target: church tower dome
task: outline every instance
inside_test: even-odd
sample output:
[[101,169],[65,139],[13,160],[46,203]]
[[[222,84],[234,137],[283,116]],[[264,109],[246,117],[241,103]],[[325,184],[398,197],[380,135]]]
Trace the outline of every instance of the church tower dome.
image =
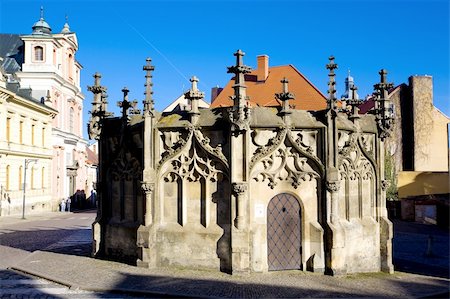
[[354,79],[350,74],[350,70],[348,70],[348,75],[345,80],[345,91],[343,95],[342,94],[342,98],[349,99],[359,99],[359,95],[356,92],[351,90],[355,87]]
[[34,35],[50,35],[51,33],[51,28],[48,23],[44,20],[43,13],[43,7],[41,7],[41,14],[40,18],[32,27],[33,32],[31,33]]

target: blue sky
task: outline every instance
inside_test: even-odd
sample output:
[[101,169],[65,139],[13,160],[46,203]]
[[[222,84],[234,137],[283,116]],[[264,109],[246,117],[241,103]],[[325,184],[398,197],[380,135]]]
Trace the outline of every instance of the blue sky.
[[84,120],[87,121],[92,95],[85,86],[93,84],[92,75],[97,71],[103,75],[102,82],[108,89],[110,110],[118,114],[116,102],[122,99],[121,89],[126,85],[130,90],[130,98],[141,101],[144,96],[144,74],[142,70],[146,57],[151,57],[156,68],[154,75],[154,97],[157,109],[162,110],[190,86],[188,79],[195,74],[200,79],[199,88],[206,92],[206,99],[210,100],[210,89],[216,85],[225,86],[231,75],[226,73],[226,67],[234,64],[234,52],[240,48],[246,53],[244,63],[256,68],[256,56],[260,54],[270,55],[270,66],[292,64],[326,95],[327,72],[325,68],[329,55],[334,55],[339,66],[337,73],[338,96],[342,94],[348,69],[354,78],[360,96],[370,95],[379,79],[378,71],[382,68],[389,70],[388,79],[396,85],[406,82],[411,75],[432,75],[434,84],[434,104],[446,114],[450,115],[449,0],[333,1],[172,1],[90,1],[82,0],[40,1],[0,0],[0,33],[31,34],[31,26],[39,19],[40,5],[44,6],[44,16],[54,32],[59,32],[63,27],[67,14],[71,30],[77,33],[79,48],[76,58],[83,65],[81,85],[86,96]]

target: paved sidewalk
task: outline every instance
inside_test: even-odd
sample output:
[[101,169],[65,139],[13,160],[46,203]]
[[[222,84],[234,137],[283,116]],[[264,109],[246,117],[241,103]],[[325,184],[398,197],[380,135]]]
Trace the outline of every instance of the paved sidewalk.
[[27,273],[40,277],[77,289],[99,292],[118,292],[140,296],[148,295],[174,297],[223,298],[296,298],[314,297],[318,298],[331,297],[386,297],[417,298],[431,296],[435,298],[448,298],[449,286],[449,280],[445,279],[398,272],[392,276],[384,273],[351,275],[343,277],[333,277],[296,271],[271,272],[263,274],[256,274],[241,276],[234,276],[215,272],[188,270],[153,270],[140,268],[119,263],[78,256],[60,254],[48,252],[36,251],[12,268]]

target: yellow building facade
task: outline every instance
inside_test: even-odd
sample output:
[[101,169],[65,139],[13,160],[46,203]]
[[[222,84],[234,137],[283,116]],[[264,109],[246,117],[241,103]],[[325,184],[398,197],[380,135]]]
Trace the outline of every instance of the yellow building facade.
[[52,172],[52,152],[51,135],[52,121],[57,111],[41,103],[16,93],[6,88],[6,82],[2,74],[0,81],[0,192],[0,216],[15,214],[37,212],[45,210],[53,210],[57,208],[58,203],[52,202],[51,176]]

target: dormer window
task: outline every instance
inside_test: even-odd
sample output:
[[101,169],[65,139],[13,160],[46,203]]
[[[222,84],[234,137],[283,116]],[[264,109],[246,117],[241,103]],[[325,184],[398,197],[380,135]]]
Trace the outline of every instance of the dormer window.
[[35,46],[37,47],[34,47],[34,55],[35,61],[41,61],[45,60],[43,58],[43,47],[39,46]]

